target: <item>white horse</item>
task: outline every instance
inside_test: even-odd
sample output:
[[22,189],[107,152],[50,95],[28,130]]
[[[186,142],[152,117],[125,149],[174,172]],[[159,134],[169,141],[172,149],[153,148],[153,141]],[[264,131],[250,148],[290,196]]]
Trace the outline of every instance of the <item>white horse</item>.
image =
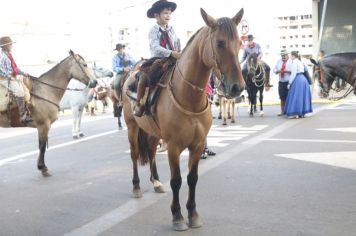
[[[84,84],[76,80],[71,80],[68,85],[67,89],[63,96],[62,100],[60,102],[60,110],[68,109],[72,110],[73,119],[72,130],[72,135],[74,139],[77,139],[84,136],[83,132],[81,132],[81,121],[84,109],[88,102],[88,96],[90,89],[96,86],[96,83],[91,83],[87,86]],[[113,72],[107,69],[101,68],[103,67],[98,67],[94,64],[92,68],[94,72],[96,78],[113,77]]]

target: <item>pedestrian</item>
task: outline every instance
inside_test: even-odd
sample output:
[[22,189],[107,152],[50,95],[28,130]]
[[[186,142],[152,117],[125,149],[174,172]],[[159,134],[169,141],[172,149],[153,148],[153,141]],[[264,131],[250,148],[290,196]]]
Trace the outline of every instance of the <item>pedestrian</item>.
[[281,58],[278,60],[274,68],[274,73],[278,75],[279,80],[278,89],[280,101],[280,113],[278,113],[278,117],[284,114],[284,109],[285,103],[288,93],[288,88],[289,78],[291,74],[291,61],[289,58],[288,53],[284,48],[280,53]]
[[[205,145],[204,150],[201,156],[201,159],[206,159],[208,155],[209,156],[215,156],[216,154],[216,153],[209,149],[207,143],[207,136],[205,139]],[[213,92],[212,84],[214,81],[214,75],[212,74],[206,86],[205,91],[208,97],[209,98],[212,96]],[[212,102],[209,102],[211,107]],[[213,101],[211,100],[209,99],[210,100],[208,101]]]
[[[265,85],[266,89],[268,89],[273,86],[271,85],[270,84],[270,66],[262,60],[263,53],[262,52],[261,46],[258,43],[254,42],[254,36],[251,34],[250,33],[247,37],[248,42],[247,43],[246,47],[244,49],[243,55],[240,61],[240,64],[242,64],[250,55],[254,53],[258,55],[258,59],[261,60],[266,74],[265,81],[267,84]],[[247,76],[247,63],[244,63],[242,71],[242,73],[245,79]]]
[[[149,33],[149,45],[152,57],[172,57],[177,59],[181,56],[180,49],[180,41],[173,28],[169,23],[171,18],[171,14],[176,10],[177,4],[173,2],[171,2],[164,0],[160,0],[155,2],[152,6],[147,12],[147,17],[156,19],[156,23],[151,29]],[[140,117],[143,115],[144,107],[142,103],[141,105],[141,100],[144,96],[146,88],[149,83],[149,79],[145,73],[142,73],[140,77],[137,89],[137,100],[134,111],[134,115]]]
[[291,51],[291,74],[289,78],[289,82],[288,84],[289,90],[286,101],[285,105],[284,112],[289,118],[304,118],[305,114],[313,112],[312,105],[312,100],[311,93],[308,81],[304,74],[305,70],[304,64],[298,59],[299,55],[298,51]]
[[25,96],[25,90],[23,82],[23,77],[29,77],[29,74],[22,71],[17,65],[15,61],[11,52],[12,50],[13,43],[12,39],[8,36],[0,37],[0,48],[1,46],[0,55],[0,86],[3,86],[8,89],[9,93],[13,95],[15,99],[19,112],[21,124],[25,125],[29,122],[33,121],[28,112],[26,107]]

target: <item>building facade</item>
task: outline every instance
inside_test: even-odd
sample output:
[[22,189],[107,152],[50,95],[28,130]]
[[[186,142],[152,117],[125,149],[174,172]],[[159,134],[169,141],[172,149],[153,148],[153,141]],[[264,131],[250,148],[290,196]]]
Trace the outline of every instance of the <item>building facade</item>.
[[293,51],[299,51],[303,57],[311,57],[313,52],[313,40],[312,19],[312,15],[307,13],[304,14],[279,16],[275,18],[277,28],[277,32],[279,39],[279,46],[281,50],[285,48],[288,52]]

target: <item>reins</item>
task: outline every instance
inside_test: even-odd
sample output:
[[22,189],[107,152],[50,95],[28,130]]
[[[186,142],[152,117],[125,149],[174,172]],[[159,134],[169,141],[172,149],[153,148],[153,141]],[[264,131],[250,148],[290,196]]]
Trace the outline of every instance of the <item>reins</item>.
[[[189,116],[198,116],[203,114],[207,111],[209,107],[209,103],[207,99],[207,104],[203,110],[199,112],[195,112],[189,111],[186,109],[181,105],[179,103],[175,97],[172,90],[172,81],[175,69],[176,69],[178,61],[177,61],[171,73],[170,80],[169,78],[167,89],[168,94],[172,101],[175,106],[183,113]],[[184,79],[181,80],[185,81]]]

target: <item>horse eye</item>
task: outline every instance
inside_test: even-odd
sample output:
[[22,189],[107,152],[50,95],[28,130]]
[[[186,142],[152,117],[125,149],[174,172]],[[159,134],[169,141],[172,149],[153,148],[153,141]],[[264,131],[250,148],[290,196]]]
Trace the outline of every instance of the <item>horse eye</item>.
[[223,41],[218,41],[217,43],[217,47],[220,48],[224,48],[225,46],[225,42]]
[[83,64],[84,67],[87,67],[87,64]]

